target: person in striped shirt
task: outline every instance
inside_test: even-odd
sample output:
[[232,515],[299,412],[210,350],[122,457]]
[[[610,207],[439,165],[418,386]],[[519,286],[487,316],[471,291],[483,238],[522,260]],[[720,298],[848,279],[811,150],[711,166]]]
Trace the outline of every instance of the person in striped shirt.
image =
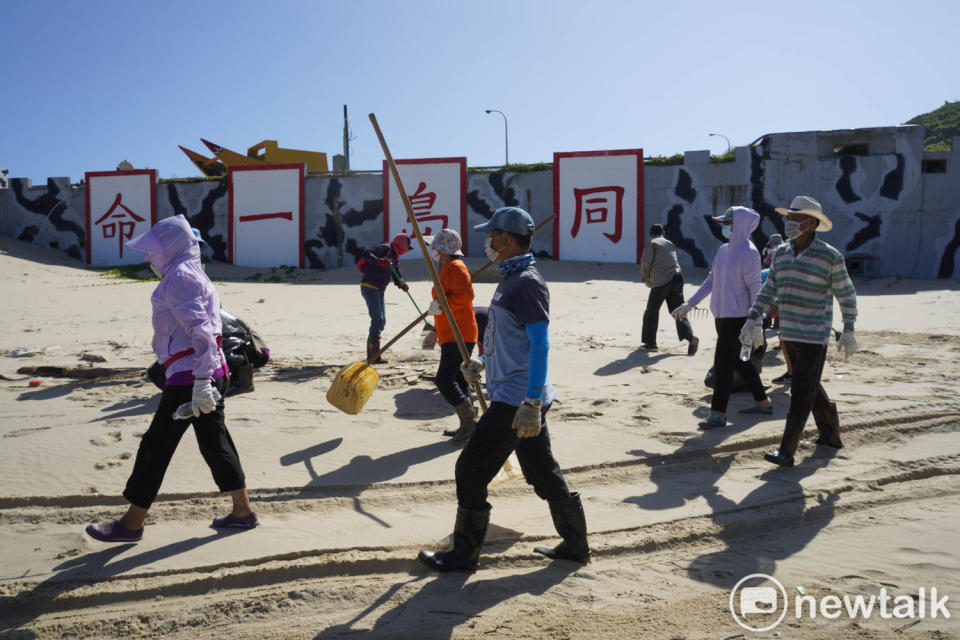
[[[764,455],[765,460],[781,466],[792,466],[807,418],[813,413],[819,432],[816,444],[838,449],[842,447],[836,406],[829,398],[820,381],[830,338],[832,334],[833,298],[837,298],[841,310],[844,329],[837,347],[847,357],[857,350],[853,327],[857,317],[856,294],[841,252],[816,236],[816,231],[829,231],[833,225],[816,200],[807,196],[796,196],[789,209],[777,208],[777,212],[786,217],[784,231],[789,240],[775,250],[767,279],[755,299],[748,316],[758,323],[766,310],[775,304],[779,307],[780,328],[783,347],[792,364],[791,400],[781,444],[778,450]],[[748,322],[741,333],[741,343],[752,344],[758,326]]]

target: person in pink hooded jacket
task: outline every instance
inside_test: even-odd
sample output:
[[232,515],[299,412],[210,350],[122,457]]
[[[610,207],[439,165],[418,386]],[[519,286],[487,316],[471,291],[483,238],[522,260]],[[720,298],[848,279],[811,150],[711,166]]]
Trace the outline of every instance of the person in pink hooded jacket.
[[[749,361],[742,361],[739,357],[741,346],[739,337],[754,299],[761,286],[761,257],[749,237],[759,224],[760,216],[751,208],[735,206],[727,209],[723,215],[715,218],[728,242],[718,249],[709,274],[697,291],[685,302],[671,313],[676,318],[682,317],[707,296],[711,295],[710,309],[715,318],[717,340],[714,357],[715,384],[709,417],[698,424],[701,429],[711,429],[727,426],[726,412],[732,385],[733,371],[737,371],[756,402],[754,406],[741,410],[739,413],[771,415],[773,410],[757,371]],[[753,347],[758,347],[762,342],[762,327],[751,318],[750,323],[755,324],[760,335]]]
[[162,279],[151,296],[153,335],[152,346],[158,361],[165,369],[166,381],[157,411],[139,446],[133,470],[122,495],[131,503],[124,517],[108,523],[87,525],[86,531],[92,538],[107,542],[133,542],[141,540],[146,516],[159,490],[168,465],[186,429],[192,424],[200,450],[220,490],[230,493],[233,503],[232,513],[214,519],[212,527],[249,529],[257,526],[258,521],[251,507],[237,450],[225,425],[222,395],[226,388],[228,369],[220,346],[221,336],[220,300],[201,264],[199,245],[186,220],[181,214],[162,220],[147,232],[129,241],[127,246],[146,253],[151,269]]

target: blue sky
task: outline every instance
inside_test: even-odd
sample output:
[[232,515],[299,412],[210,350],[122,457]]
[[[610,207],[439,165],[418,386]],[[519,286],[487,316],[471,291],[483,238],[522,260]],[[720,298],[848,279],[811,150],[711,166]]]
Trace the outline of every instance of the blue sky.
[[960,3],[867,1],[663,2],[488,0],[481,2],[407,0],[140,2],[96,0],[0,0],[0,58],[6,71],[0,103],[0,163],[14,177],[67,176],[78,182],[84,171],[112,170],[123,158],[170,178],[200,175],[176,145],[206,153],[201,137],[241,152],[261,139],[277,139],[281,146],[337,153],[342,149],[342,106],[348,104],[353,134],[351,164],[353,169],[379,169],[383,156],[366,114],[375,112],[395,158],[466,156],[470,166],[500,165],[505,160],[503,118],[483,111],[496,108],[508,115],[510,162],[550,162],[553,152],[642,147],[649,156],[698,149],[725,152],[724,134],[737,146],[768,132],[894,125],[960,97],[956,28],[960,21]]

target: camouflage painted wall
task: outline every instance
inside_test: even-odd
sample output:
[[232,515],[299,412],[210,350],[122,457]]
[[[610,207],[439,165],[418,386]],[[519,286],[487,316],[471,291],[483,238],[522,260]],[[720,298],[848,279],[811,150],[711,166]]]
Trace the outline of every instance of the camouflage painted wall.
[[[722,239],[710,217],[737,203],[753,207],[761,214],[761,224],[752,239],[762,247],[770,233],[782,232],[782,218],[773,208],[787,206],[796,194],[816,197],[836,226],[822,238],[845,253],[852,270],[866,276],[895,276],[919,278],[960,278],[960,138],[954,140],[952,153],[923,153],[923,131],[915,127],[892,127],[879,129],[771,134],[754,146],[737,148],[734,162],[714,164],[706,151],[686,152],[682,166],[645,166],[645,227],[657,222],[667,226],[667,236],[680,248],[681,264],[708,267]],[[382,178],[376,175],[306,179],[306,265],[325,270],[354,263],[362,248],[381,241],[383,230]],[[50,178],[45,186],[33,187],[28,179],[15,179],[0,194],[0,234],[60,249],[80,260],[84,246],[84,190],[71,187],[67,178]],[[467,175],[468,226],[481,223],[499,206],[516,205],[529,210],[538,224],[553,212],[551,170],[527,173],[504,172]],[[217,260],[226,260],[227,190],[225,181],[165,182],[158,185],[158,219],[183,212],[211,244],[210,255]],[[534,240],[533,249],[540,256],[552,255],[550,226]],[[482,256],[483,235],[469,232],[470,255]]]

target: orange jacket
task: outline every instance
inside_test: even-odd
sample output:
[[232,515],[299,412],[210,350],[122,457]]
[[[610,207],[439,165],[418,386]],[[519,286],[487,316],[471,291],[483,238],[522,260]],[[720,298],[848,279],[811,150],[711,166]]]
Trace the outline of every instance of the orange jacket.
[[[440,269],[439,274],[440,283],[446,295],[450,308],[464,341],[476,343],[478,338],[478,329],[473,308],[474,291],[468,269],[461,259],[452,259]],[[445,314],[434,316],[438,342],[442,344],[456,341]],[[433,300],[438,298],[435,288],[432,293]]]

